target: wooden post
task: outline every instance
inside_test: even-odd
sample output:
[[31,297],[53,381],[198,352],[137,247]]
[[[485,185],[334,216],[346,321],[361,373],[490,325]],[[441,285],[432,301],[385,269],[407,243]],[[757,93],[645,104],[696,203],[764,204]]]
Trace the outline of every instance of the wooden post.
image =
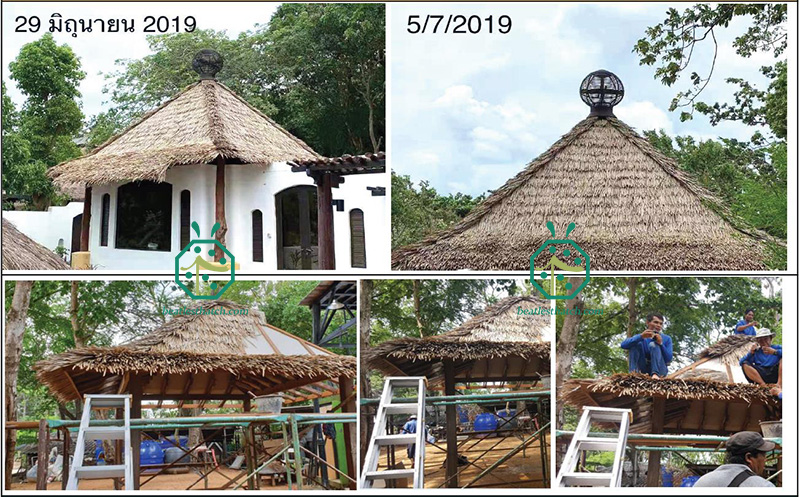
[[[447,450],[446,461],[446,487],[451,488],[458,488],[458,458],[457,435],[457,414],[456,405],[452,403],[448,403],[445,408],[446,438],[446,446]],[[454,363],[447,359],[444,363],[444,380],[445,396],[452,396],[456,395],[455,382],[455,370]]]
[[329,173],[321,173],[316,180],[317,187],[318,213],[318,235],[319,269],[326,270],[331,270],[335,269],[335,257],[332,194],[332,175]]
[[[124,446],[124,440],[114,440],[114,464],[119,464],[123,462]],[[124,419],[124,408],[115,408],[115,419],[119,420]],[[114,478],[114,490],[123,490],[122,482],[121,478]]]
[[36,490],[47,490],[47,477],[49,462],[49,429],[48,422],[45,418],[39,421],[38,442],[38,462],[36,486]]
[[[648,457],[648,465],[646,487],[658,487],[660,483],[661,469],[661,451],[650,451]],[[652,434],[663,434],[664,428],[665,406],[665,397],[653,397],[652,414]]]
[[[132,486],[133,490],[139,490],[140,486],[140,477],[141,473],[140,460],[141,430],[131,428],[131,439],[133,484]],[[129,381],[129,391],[131,395],[130,419],[140,419],[142,412],[141,406],[142,402],[142,378],[137,375],[132,375]]]
[[[216,174],[215,197],[215,221],[220,223],[220,227],[217,231],[215,237],[222,245],[226,245],[226,234],[228,229],[227,224],[225,210],[225,188],[226,166],[224,157],[218,156],[216,160]],[[215,261],[218,262],[223,255],[222,251],[217,249],[215,252]]]
[[[348,482],[350,490],[356,490],[356,482],[358,473],[355,460],[354,453],[356,445],[356,426],[352,423],[342,423],[345,449],[346,468],[346,472],[349,478],[353,480]],[[343,376],[339,377],[339,390],[341,410],[342,413],[356,413],[356,403],[353,386],[353,379]]]
[[61,480],[62,482],[62,490],[66,490],[67,485],[68,481],[69,471],[69,463],[70,449],[71,439],[69,430],[65,428],[61,430],[64,437],[62,452],[63,457],[61,470],[62,472]]
[[87,185],[85,188],[83,211],[81,222],[80,252],[89,252],[90,228],[92,194],[92,187]]

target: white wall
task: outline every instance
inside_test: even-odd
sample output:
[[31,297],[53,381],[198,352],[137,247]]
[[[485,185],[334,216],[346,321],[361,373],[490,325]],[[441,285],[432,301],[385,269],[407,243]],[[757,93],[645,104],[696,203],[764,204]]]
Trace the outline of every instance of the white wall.
[[47,211],[3,211],[2,216],[13,223],[22,233],[50,250],[54,250],[59,245],[59,241],[63,239],[63,246],[69,251],[71,247],[72,235],[72,224],[74,217],[80,215],[83,209],[83,202],[71,202],[65,206],[50,207]]

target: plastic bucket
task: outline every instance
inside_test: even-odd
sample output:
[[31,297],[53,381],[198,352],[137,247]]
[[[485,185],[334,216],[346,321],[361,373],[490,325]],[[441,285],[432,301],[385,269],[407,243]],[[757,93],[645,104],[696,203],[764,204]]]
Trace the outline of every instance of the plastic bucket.
[[759,422],[762,433],[765,438],[782,438],[782,421],[781,420],[777,421],[773,421]]
[[256,397],[254,400],[256,411],[263,413],[279,414],[281,411],[283,403],[283,397],[279,393],[274,395],[268,395]]

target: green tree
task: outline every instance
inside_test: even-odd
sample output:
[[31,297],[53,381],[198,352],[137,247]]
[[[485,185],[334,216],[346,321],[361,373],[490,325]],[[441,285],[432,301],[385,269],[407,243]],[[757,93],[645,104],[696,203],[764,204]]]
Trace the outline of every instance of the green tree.
[[472,209],[484,199],[484,195],[474,197],[465,194],[459,193],[442,196],[426,181],[420,181],[418,189],[414,184],[410,177],[406,175],[398,175],[392,172],[392,247],[395,248],[417,242],[435,233],[448,227],[464,218]]
[[[762,67],[762,73],[772,81],[765,91],[740,78],[727,78],[726,82],[737,86],[733,103],[708,103],[697,100],[712,79],[719,47],[716,34],[719,30],[727,29],[735,18],[747,18],[750,25],[733,40],[733,47],[739,56],[748,57],[761,52],[771,53],[777,60],[784,52],[788,43],[787,26],[787,6],[783,4],[696,4],[680,12],[674,8],[668,9],[666,17],[662,22],[645,30],[645,36],[636,43],[633,51],[639,55],[641,65],[656,66],[653,76],[667,86],[673,86],[684,74],[689,73],[690,87],[677,93],[670,106],[670,110],[687,109],[681,111],[681,121],[691,119],[694,111],[708,116],[712,125],[724,120],[740,121],[748,125],[766,125],[778,139],[786,139],[786,60],[777,61],[775,65]],[[692,69],[693,56],[703,44],[713,44],[713,58],[707,70],[700,73]],[[754,138],[760,140],[760,134]]]
[[72,141],[82,127],[83,116],[78,101],[80,97],[78,87],[85,74],[81,69],[80,61],[68,45],[57,45],[49,32],[38,40],[24,45],[16,59],[9,64],[10,76],[26,99],[19,116],[19,134],[28,144],[29,155],[28,160],[17,164],[11,163],[11,168],[3,173],[9,175],[7,185],[21,190],[17,194],[30,194],[36,208],[45,208],[58,198],[52,183],[46,175],[47,168],[81,154],[80,149]]

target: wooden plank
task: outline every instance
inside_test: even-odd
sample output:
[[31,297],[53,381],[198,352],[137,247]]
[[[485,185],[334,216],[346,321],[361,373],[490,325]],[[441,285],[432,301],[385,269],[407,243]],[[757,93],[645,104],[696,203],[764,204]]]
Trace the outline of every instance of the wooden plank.
[[[658,487],[660,482],[661,462],[661,451],[654,451],[649,453],[648,460],[648,465],[646,487]],[[664,415],[666,399],[663,397],[653,397],[653,402],[652,415],[653,419],[652,434],[663,434],[664,430]]]

